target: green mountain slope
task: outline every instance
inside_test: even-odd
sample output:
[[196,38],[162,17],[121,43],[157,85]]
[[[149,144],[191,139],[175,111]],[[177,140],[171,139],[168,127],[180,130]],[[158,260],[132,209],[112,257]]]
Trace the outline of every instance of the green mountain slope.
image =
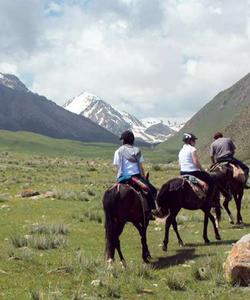
[[[166,161],[177,160],[177,154],[182,144],[182,136],[184,132],[192,132],[199,137],[198,138],[197,148],[201,150],[202,160],[208,160],[208,148],[211,141],[212,143],[212,136],[214,132],[221,131],[226,135],[234,138],[236,145],[240,144],[240,137],[247,136],[250,134],[250,127],[246,128],[243,124],[249,122],[249,110],[248,106],[250,105],[250,73],[243,78],[227,90],[221,92],[192,117],[180,131],[167,141],[158,146],[158,151],[162,153],[166,158]],[[244,147],[240,146],[237,155],[240,158],[245,159],[250,158],[249,152],[250,144],[245,143]]]
[[11,151],[19,153],[23,153],[52,155],[61,156],[59,155],[68,156],[80,156],[86,158],[106,158],[104,159],[112,158],[114,152],[118,145],[107,143],[85,143],[77,141],[50,138],[50,137],[28,132],[20,132],[22,131],[15,132],[3,130],[0,130],[0,151]]

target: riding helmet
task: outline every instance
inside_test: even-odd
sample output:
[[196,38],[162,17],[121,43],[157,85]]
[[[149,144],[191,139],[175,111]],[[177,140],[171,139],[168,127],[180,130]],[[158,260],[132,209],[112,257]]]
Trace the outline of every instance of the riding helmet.
[[197,138],[194,134],[190,133],[184,133],[183,136],[182,141],[183,139],[183,142],[193,141],[197,140]]

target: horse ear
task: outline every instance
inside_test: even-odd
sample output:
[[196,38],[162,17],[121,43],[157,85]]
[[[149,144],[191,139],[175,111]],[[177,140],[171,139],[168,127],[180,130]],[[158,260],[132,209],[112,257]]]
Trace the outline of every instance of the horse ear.
[[147,172],[146,176],[146,180],[150,179],[149,178],[149,172]]

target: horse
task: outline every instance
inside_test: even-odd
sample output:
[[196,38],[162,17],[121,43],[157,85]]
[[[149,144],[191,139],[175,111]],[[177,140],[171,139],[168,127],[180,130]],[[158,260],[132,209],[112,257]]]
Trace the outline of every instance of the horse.
[[117,250],[120,260],[123,266],[126,267],[126,262],[121,250],[119,237],[123,230],[126,223],[131,222],[136,228],[141,236],[142,252],[142,258],[144,262],[148,263],[151,256],[147,243],[147,239],[146,234],[149,221],[145,214],[144,200],[146,196],[142,193],[135,190],[134,188],[127,184],[118,183],[104,193],[103,202],[103,207],[105,215],[105,226],[106,248],[105,250],[106,254],[106,258],[109,265],[113,263],[115,254],[115,250]]
[[233,196],[236,205],[237,213],[237,217],[236,217],[238,225],[243,224],[243,220],[241,214],[241,204],[244,193],[244,177],[243,180],[236,179],[233,174],[234,172],[233,166],[229,163],[218,163],[216,164],[211,166],[210,170],[215,171],[223,171],[227,173],[227,177],[223,179],[223,178],[218,182],[219,188],[221,193],[224,198],[223,205],[229,217],[229,222],[234,225],[234,219],[232,214],[229,208],[229,203],[232,199]]
[[[210,212],[211,208],[211,202],[206,199],[208,198],[200,199],[193,190],[188,182],[181,177],[178,177],[171,179],[164,184],[163,184],[157,196],[156,200],[158,207],[158,214],[162,217],[167,216],[165,224],[165,237],[164,237],[162,250],[167,251],[168,244],[169,240],[169,231],[171,224],[177,236],[179,245],[183,246],[184,244],[182,240],[178,231],[176,217],[180,210],[183,208],[191,210],[196,210],[201,209],[204,213],[204,217],[203,238],[206,244],[210,242],[208,238],[207,232],[208,218],[211,221],[214,229],[215,237],[217,240],[221,240],[217,224],[214,217]],[[222,176],[224,179],[226,170],[219,173],[213,173],[214,180],[218,180]],[[218,220],[220,217],[220,207],[218,197],[214,197],[218,202],[215,208],[215,210]],[[216,195],[216,189],[213,194]]]

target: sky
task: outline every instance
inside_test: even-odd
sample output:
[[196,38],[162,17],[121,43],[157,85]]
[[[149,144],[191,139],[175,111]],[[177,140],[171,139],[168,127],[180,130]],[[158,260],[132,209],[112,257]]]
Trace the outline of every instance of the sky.
[[45,96],[60,105],[84,91],[97,95],[118,109],[128,111],[139,118],[154,117],[190,118],[219,92],[229,87],[250,72],[250,0],[97,0],[0,0],[0,72],[16,74],[32,91]]

